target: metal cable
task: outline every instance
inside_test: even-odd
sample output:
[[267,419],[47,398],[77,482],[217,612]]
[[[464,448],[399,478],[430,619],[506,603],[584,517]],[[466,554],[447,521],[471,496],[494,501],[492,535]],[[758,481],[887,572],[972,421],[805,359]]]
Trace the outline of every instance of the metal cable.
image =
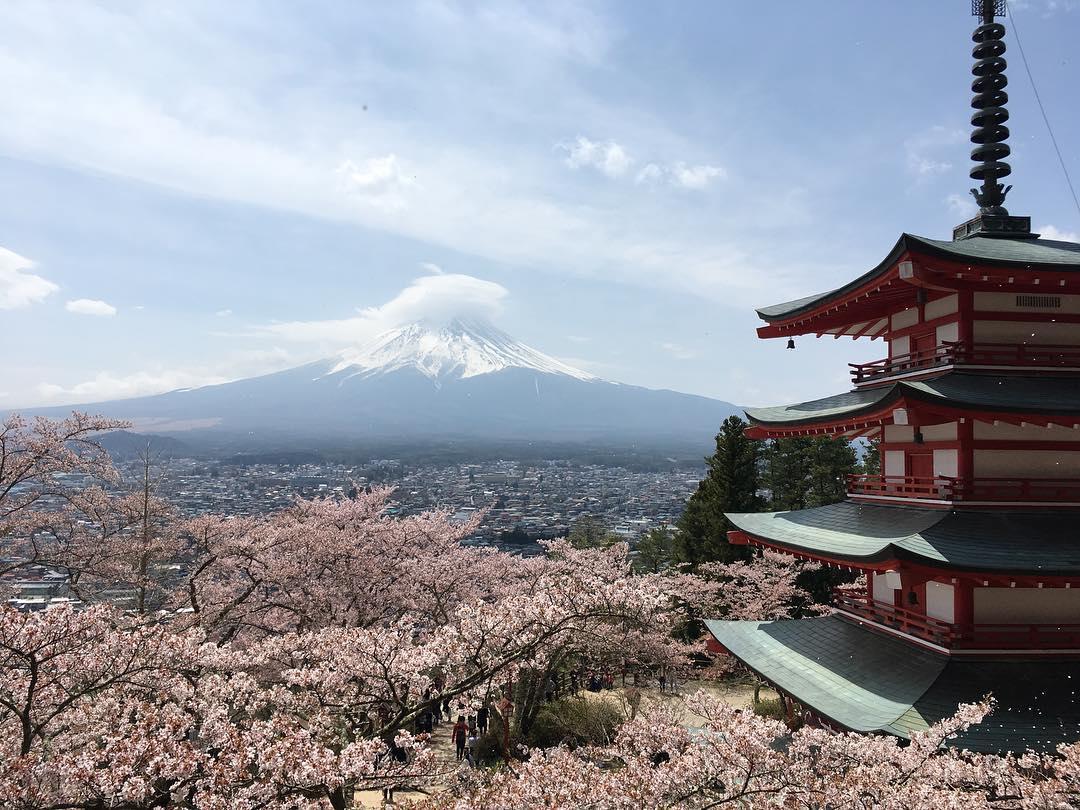
[[1080,200],[1073,184],[1061,151],[1053,131],[1028,63],[1018,32],[1014,15],[1011,10],[1011,4],[1006,3],[1006,7],[1012,27],[1012,31],[1036,100],[1070,192],[1078,213],[1080,215]]

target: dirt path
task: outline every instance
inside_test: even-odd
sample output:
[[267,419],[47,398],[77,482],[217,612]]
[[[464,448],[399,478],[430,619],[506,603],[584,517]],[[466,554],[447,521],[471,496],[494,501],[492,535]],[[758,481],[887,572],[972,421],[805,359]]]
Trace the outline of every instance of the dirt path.
[[[681,722],[692,728],[701,727],[703,719],[688,709],[685,704],[685,698],[699,690],[703,690],[730,705],[742,708],[750,708],[753,700],[754,688],[752,684],[711,681],[690,680],[679,683],[675,692],[660,692],[657,688],[639,687],[642,694],[641,710],[661,702],[677,709]],[[451,736],[452,724],[444,723],[436,727],[429,745],[446,767],[446,779],[432,785],[423,792],[402,790],[395,795],[399,798],[420,799],[423,793],[438,792],[458,769],[470,767],[465,763],[457,763]],[[355,807],[372,808],[383,808],[381,791],[364,791],[355,794]],[[582,692],[587,698],[609,700],[625,704],[622,687],[597,693]],[[761,692],[762,699],[776,698],[775,693],[764,687]]]

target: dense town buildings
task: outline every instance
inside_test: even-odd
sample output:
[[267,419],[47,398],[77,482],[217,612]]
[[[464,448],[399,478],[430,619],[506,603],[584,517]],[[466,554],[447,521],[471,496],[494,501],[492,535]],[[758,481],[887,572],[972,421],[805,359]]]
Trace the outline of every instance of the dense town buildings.
[[[279,464],[275,463],[237,464],[203,459],[179,458],[158,461],[152,472],[157,492],[172,504],[181,519],[202,514],[243,515],[265,514],[287,507],[295,497],[346,497],[357,488],[381,484],[394,487],[390,508],[394,514],[408,515],[431,509],[451,510],[462,521],[478,510],[486,510],[483,521],[469,541],[479,544],[509,543],[507,547],[524,554],[539,553],[535,540],[564,536],[577,521],[588,517],[632,544],[645,530],[674,524],[703,474],[703,469],[673,469],[660,472],[644,472],[556,459],[539,462],[502,461],[482,464],[408,464],[396,459],[377,459],[358,466],[328,463]],[[73,599],[64,575],[42,566],[12,573],[4,584],[12,588],[16,606],[32,610]],[[117,463],[125,480],[138,481],[143,473],[141,461],[128,460]],[[117,603],[122,603],[125,594],[115,594]]]

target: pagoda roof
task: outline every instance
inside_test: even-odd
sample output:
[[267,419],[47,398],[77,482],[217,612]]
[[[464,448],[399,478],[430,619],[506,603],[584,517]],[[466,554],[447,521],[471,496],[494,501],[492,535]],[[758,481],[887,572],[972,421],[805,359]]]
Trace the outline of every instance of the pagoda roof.
[[721,646],[768,682],[831,722],[853,731],[889,733],[905,739],[954,713],[960,704],[977,702],[989,693],[998,701],[993,712],[981,723],[961,732],[949,745],[969,750],[990,753],[1054,750],[1058,744],[1080,740],[1080,696],[1075,684],[1080,680],[1080,660],[958,660],[869,629],[863,625],[837,615],[822,618],[761,622],[707,620],[705,625]]
[[1080,385],[1075,378],[1062,376],[1008,375],[953,371],[931,379],[911,381],[898,381],[878,387],[858,389],[837,395],[790,405],[750,409],[744,411],[752,424],[767,426],[787,426],[836,422],[878,413],[900,399],[913,399],[951,409],[960,408],[979,411],[1064,415],[1080,414]]
[[889,273],[906,253],[958,262],[1025,269],[1036,267],[1068,272],[1080,272],[1080,243],[1034,238],[973,237],[956,241],[936,240],[904,233],[884,260],[874,268],[841,287],[822,293],[757,309],[758,315],[767,322],[781,321],[810,312],[828,302],[844,298],[846,294],[857,290]]
[[881,567],[900,560],[953,570],[1021,576],[1067,576],[1080,574],[1080,535],[1076,531],[1076,513],[1059,510],[1007,509],[992,510],[934,509],[845,501],[810,509],[769,513],[732,513],[725,515],[737,529],[768,545],[790,552],[838,563]]

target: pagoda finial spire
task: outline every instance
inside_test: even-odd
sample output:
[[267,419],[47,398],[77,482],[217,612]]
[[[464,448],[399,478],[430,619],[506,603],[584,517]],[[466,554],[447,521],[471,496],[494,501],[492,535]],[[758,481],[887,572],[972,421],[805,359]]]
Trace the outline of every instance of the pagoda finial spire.
[[1005,123],[1010,118],[1006,105],[1008,96],[1004,89],[1007,85],[1005,51],[1005,26],[994,19],[1006,14],[1006,0],[972,0],[972,14],[980,18],[980,23],[972,35],[974,60],[972,90],[974,94],[971,105],[975,109],[970,120],[973,126],[971,159],[976,162],[969,174],[971,178],[982,181],[982,186],[970,190],[979,206],[979,216],[953,230],[955,239],[976,235],[1024,236],[1030,233],[1030,219],[1025,217],[1011,217],[1003,204],[1011,187],[998,182],[1011,174],[1011,166],[1003,160],[1012,152],[1007,142],[1009,130]]
[[1005,0],[973,0],[973,11],[983,20],[972,35],[975,46],[972,53],[974,60],[972,89],[975,94],[971,106],[975,109],[971,122],[974,127],[970,140],[976,145],[970,154],[976,165],[970,171],[970,178],[983,181],[981,189],[972,189],[972,193],[984,214],[1008,215],[1003,201],[1011,187],[1004,187],[998,180],[1009,175],[1012,167],[1002,160],[1010,154],[1010,148],[1005,142],[1010,134],[1005,124],[1009,117],[1006,107],[1008,96],[1004,89],[1007,85],[1004,35],[1005,27],[995,21],[995,16],[1005,14]]

